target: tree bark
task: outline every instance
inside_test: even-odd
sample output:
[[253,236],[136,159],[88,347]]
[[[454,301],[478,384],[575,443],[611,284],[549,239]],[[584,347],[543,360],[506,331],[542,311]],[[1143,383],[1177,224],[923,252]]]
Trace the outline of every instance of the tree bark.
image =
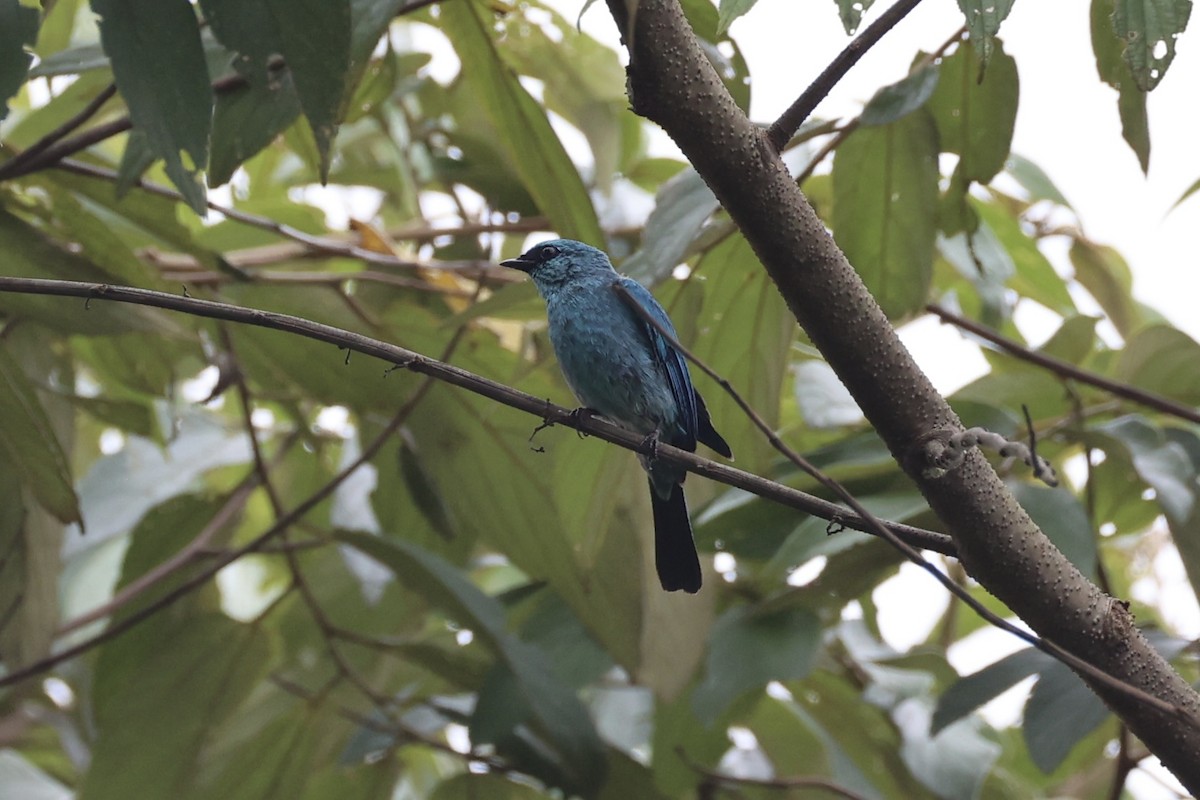
[[931,439],[963,430],[961,422],[919,368],[758,127],[752,124],[729,96],[691,31],[677,0],[607,0],[630,54],[628,89],[633,111],[659,124],[672,137],[742,231],[796,317],[956,541],[965,570],[1042,636],[1114,676],[1175,706],[1180,712],[1174,716],[1134,701],[1127,695],[1081,676],[1193,793],[1200,793],[1200,697],[1147,642],[1135,626],[1125,604],[1104,594],[1071,564],[1031,520],[986,460],[974,451],[963,464],[938,479],[925,474],[924,447]]

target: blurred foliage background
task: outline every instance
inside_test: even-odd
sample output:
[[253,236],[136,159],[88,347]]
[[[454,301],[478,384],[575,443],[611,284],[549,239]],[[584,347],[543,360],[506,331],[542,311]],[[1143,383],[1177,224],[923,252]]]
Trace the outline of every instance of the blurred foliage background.
[[[0,797],[30,798],[407,798],[1114,797],[1149,755],[1063,665],[1025,649],[961,678],[947,658],[985,625],[953,604],[928,620],[924,642],[902,652],[884,642],[876,597],[904,559],[885,544],[697,477],[688,483],[699,546],[711,568],[700,596],[664,595],[654,579],[644,479],[629,453],[558,427],[532,434],[538,420],[452,387],[292,335],[101,301],[0,294]],[[797,326],[748,247],[697,175],[629,111],[620,56],[542,2],[351,0],[58,0],[43,7],[0,1],[0,274],[140,286],[302,316],[394,343],[568,406],[532,287],[494,263],[552,232],[606,247],[622,270],[654,288],[690,348],[734,384],[781,435],[883,517],[937,530],[936,521]],[[1058,490],[1037,484],[1022,465],[995,460],[1035,520],[1078,567],[1132,607],[1161,650],[1195,680],[1195,649],[1135,584],[1159,584],[1163,559],[1181,562],[1192,594],[1199,583],[1200,346],[1131,295],[1132,273],[1117,251],[1084,236],[1065,197],[1039,167],[1009,149],[1020,97],[1018,66],[995,36],[1009,2],[983,16],[966,1],[968,25],[878,93],[856,119],[810,120],[784,152],[808,196],[894,322],[911,322],[933,301],[1024,346],[1013,310],[1037,305],[1057,330],[1035,351],[1178,405],[1181,411],[1132,400],[987,344],[989,371],[950,398],[965,422],[1023,440],[1025,404],[1045,454],[1068,479]],[[1146,94],[1169,64],[1188,3],[1132,21],[1121,2],[1093,0],[1092,35],[1101,79],[1118,87],[1125,139],[1147,159]],[[774,452],[724,393],[700,377],[714,419],[745,469],[817,495],[824,491]],[[754,3],[682,0],[689,19],[740,106],[748,108],[751,79],[727,25]],[[1036,679],[1019,723],[995,727],[975,710],[1027,677]],[[223,556],[272,530],[268,543],[205,581],[196,579]],[[853,32],[862,8],[841,1],[828,7]],[[985,604],[1006,613],[951,562],[941,562]],[[79,652],[29,676],[21,671],[71,647]],[[458,64],[450,82],[431,77],[432,58]],[[1045,243],[1065,243],[1070,263],[1051,263]],[[1168,53],[1124,45],[1168,39]]]

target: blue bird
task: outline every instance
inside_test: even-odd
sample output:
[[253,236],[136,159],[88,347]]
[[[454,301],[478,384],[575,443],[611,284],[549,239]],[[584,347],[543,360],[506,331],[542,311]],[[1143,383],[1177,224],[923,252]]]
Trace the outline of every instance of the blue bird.
[[[580,403],[626,428],[692,452],[699,441],[725,457],[732,457],[730,448],[714,428],[702,398],[693,388],[685,359],[666,339],[631,308],[615,289],[618,284],[672,336],[676,333],[664,309],[644,286],[617,273],[604,252],[575,240],[557,239],[538,244],[520,256],[500,263],[528,273],[546,302],[550,337],[564,378]],[[696,593],[701,585],[701,572],[682,487],[686,471],[673,464],[638,456],[649,477],[655,532],[655,551],[658,576],[664,590]]]

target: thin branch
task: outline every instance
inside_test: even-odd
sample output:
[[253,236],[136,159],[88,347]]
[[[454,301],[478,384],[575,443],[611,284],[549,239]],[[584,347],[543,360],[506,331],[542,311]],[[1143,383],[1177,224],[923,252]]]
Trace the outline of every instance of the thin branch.
[[859,121],[856,117],[838,130],[813,156],[809,162],[796,178],[797,185],[802,185],[815,171],[822,161],[838,148],[859,126]]
[[1117,396],[1164,413],[1195,423],[1200,423],[1200,412],[1193,408],[1156,394],[1119,382],[1080,368],[1068,362],[1033,350],[1004,337],[981,325],[934,304],[926,305],[925,310],[946,322],[988,341],[1011,355],[1067,378],[1102,389]]
[[816,107],[864,54],[922,1],[920,0],[899,0],[846,46],[797,99],[767,130],[766,138],[776,153],[780,152]]
[[[259,270],[245,273],[252,281],[268,284],[277,284],[323,286],[340,286],[349,282],[372,283],[398,287],[420,292],[450,297],[467,298],[472,297],[473,291],[442,286],[417,279],[370,270],[347,272]],[[162,278],[172,284],[186,284],[190,286],[213,286],[245,280],[227,273],[198,270],[187,270],[171,271],[163,270]]]
[[[801,185],[809,178],[824,159],[838,148],[860,125],[861,114],[837,130],[834,136],[823,145],[796,179],[797,184]],[[931,53],[926,54],[915,63],[910,70],[910,75],[919,70],[931,64],[939,58],[953,45],[960,40],[965,31],[965,27],[960,28]]]
[[675,750],[680,759],[692,770],[710,781],[725,784],[780,790],[807,789],[833,794],[846,800],[866,800],[865,797],[827,778],[819,776],[810,776],[769,779],[758,779],[733,776],[709,769],[690,758],[681,746]]
[[116,83],[110,83],[107,87],[94,97],[83,109],[14,157],[9,163],[27,163],[69,134],[80,127],[95,114],[110,99],[116,94]]
[[[363,335],[289,315],[143,289],[82,282],[0,277],[0,291],[106,300],[164,308],[190,314],[290,332],[364,354],[463,388],[502,404],[538,416],[548,423],[567,426],[638,453],[645,447],[645,437],[629,431],[599,417],[584,417],[560,406],[423,355]],[[703,476],[824,519],[836,519],[847,527],[870,533],[866,520],[847,513],[844,507],[775,482],[659,442],[657,456]],[[888,528],[917,547],[952,556],[957,552],[948,536],[900,523],[888,523]]]
[[[271,262],[308,255],[340,257],[353,259],[378,266],[406,269],[441,268],[456,268],[458,264],[442,266],[398,258],[394,254],[380,252],[362,247],[352,242],[326,236],[315,236],[267,217],[243,211],[208,200],[205,206],[233,221],[271,232],[300,246],[290,251],[273,252]],[[118,181],[118,172],[109,169],[64,158],[53,167],[78,175],[114,182]],[[132,185],[151,194],[184,203],[182,195],[176,190],[138,178]],[[364,273],[342,273],[342,280],[358,279]],[[186,257],[184,265],[199,265],[193,257]],[[238,266],[236,259],[226,258],[231,265]],[[482,266],[476,262],[464,262],[473,267]],[[166,261],[160,257],[159,263]],[[370,273],[375,276],[381,273]]]
[[1126,782],[1131,771],[1137,766],[1137,762],[1131,759],[1129,754],[1130,736],[1127,726],[1122,723],[1120,726],[1118,739],[1119,749],[1115,760],[1113,780],[1109,787],[1108,800],[1120,800],[1124,792]]
[[1014,625],[990,610],[961,586],[923,557],[919,551],[900,539],[858,501],[856,497],[839,482],[822,471],[786,444],[729,382],[686,348],[619,283],[614,283],[613,288],[620,297],[643,321],[652,326],[681,354],[719,384],[776,449],[793,463],[839,497],[857,514],[868,523],[871,532],[888,542],[910,561],[930,574],[952,594],[992,625],[1014,635],[1041,651],[1101,683],[1134,699],[1191,724],[1196,724],[1183,708],[1162,700],[1109,674],[1050,641],[1032,634]]
[[[133,128],[133,124],[129,115],[104,123],[70,138],[60,140],[31,157],[23,158],[21,153],[6,162],[0,163],[0,181],[16,178],[45,169],[70,156],[84,149]],[[246,85],[246,79],[239,74],[232,74],[211,82],[213,91],[219,93],[230,91]],[[268,68],[274,69],[283,67],[282,59],[275,58],[268,64]]]

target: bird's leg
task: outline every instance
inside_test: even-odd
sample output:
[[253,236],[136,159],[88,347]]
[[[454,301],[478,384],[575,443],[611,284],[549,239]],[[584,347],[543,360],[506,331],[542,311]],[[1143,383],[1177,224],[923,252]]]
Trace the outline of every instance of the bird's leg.
[[534,428],[527,441],[532,442],[536,435],[543,430],[553,426],[554,423],[550,420],[550,414],[551,404],[549,398],[546,401],[546,411],[540,424]]
[[587,437],[587,433],[578,429],[578,425],[583,421],[600,415],[600,412],[595,409],[587,407],[578,407],[571,411],[569,415],[570,423],[576,430],[577,435],[581,438]]

